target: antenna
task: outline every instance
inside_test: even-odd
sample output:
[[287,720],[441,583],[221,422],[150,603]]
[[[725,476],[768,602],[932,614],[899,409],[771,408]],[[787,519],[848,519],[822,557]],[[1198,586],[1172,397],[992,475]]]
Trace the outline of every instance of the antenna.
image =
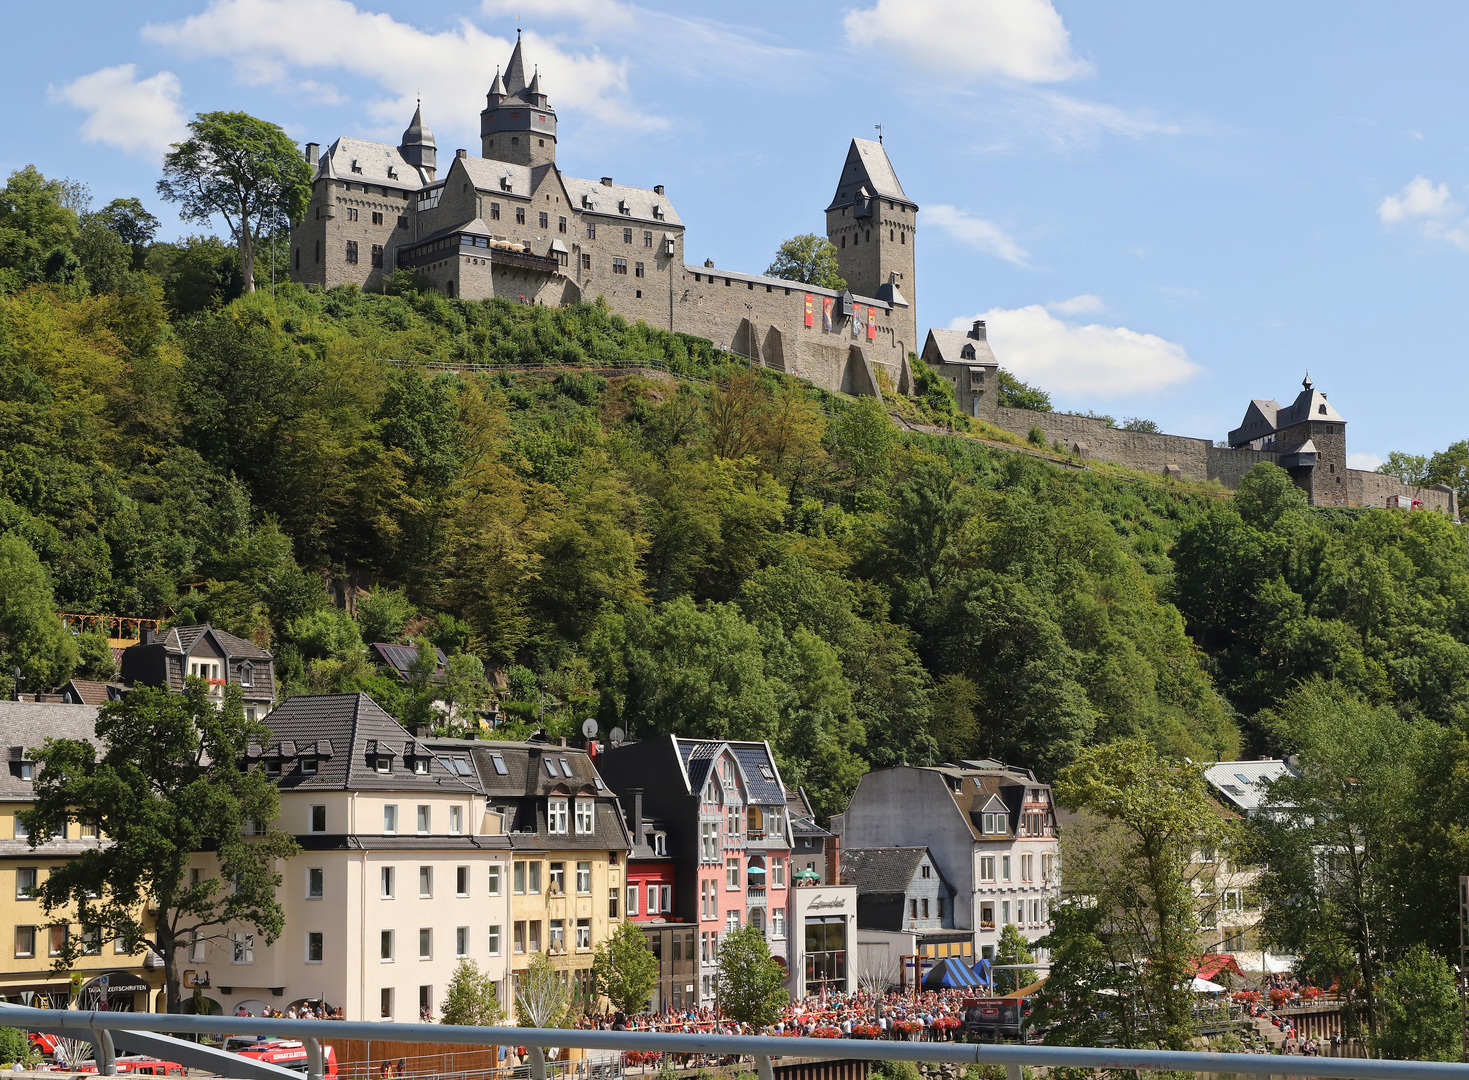
[[876,124],[875,127],[879,135],[879,143],[882,144],[883,142],[883,124]]

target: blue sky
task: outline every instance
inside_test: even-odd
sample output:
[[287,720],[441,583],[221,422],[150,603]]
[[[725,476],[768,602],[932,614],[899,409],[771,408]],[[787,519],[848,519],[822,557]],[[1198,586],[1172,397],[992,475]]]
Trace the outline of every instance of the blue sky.
[[70,5],[13,5],[10,59],[1,78],[11,113],[0,168],[37,167],[88,183],[96,200],[138,195],[177,233],[182,228],[152,193],[161,152],[196,110],[242,109],[277,122],[301,142],[349,135],[397,141],[419,93],[442,154],[477,146],[477,110],[519,24],[561,122],[559,160],[565,172],[647,186],[662,182],[686,223],[689,259],[760,271],[785,236],[819,230],[849,140],[883,126],[890,157],[919,212],[917,302],[920,327],[987,318],[1001,364],[1051,391],[1058,407],[1156,419],[1169,431],[1219,439],[1238,422],[1250,397],[1292,398],[1306,368],[1349,422],[1349,446],[1363,467],[1393,449],[1425,453],[1465,437],[1462,296],[1469,281],[1469,68],[1460,60],[1469,7],[1445,3],[1072,3],[1065,0],[856,0],[840,3],[447,0],[434,5],[354,0],[199,0],[122,6],[84,0]]

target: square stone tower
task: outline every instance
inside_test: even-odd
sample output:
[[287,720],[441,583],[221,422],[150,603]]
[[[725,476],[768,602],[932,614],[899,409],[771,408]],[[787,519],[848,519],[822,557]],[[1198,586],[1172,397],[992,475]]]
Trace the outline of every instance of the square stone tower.
[[916,308],[915,239],[917,205],[904,192],[881,142],[853,138],[832,202],[826,210],[828,238],[837,249],[839,268],[853,293],[893,303],[896,340],[901,342],[904,353],[918,351]]
[[521,44],[518,38],[503,78],[499,71],[487,96],[487,106],[481,113],[482,157],[532,167],[555,164],[557,118],[542,89],[537,70],[527,84]]

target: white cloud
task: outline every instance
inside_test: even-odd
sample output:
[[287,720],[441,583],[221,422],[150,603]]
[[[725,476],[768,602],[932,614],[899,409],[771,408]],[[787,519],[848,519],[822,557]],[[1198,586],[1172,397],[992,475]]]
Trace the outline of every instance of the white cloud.
[[1374,453],[1366,452],[1349,452],[1347,456],[1347,468],[1368,471],[1374,471],[1384,463],[1384,459]]
[[1076,315],[1102,312],[1106,310],[1106,306],[1099,296],[1092,294],[1081,294],[1063,301],[1053,302],[1045,305],[1047,309],[1054,313],[1062,315]]
[[952,320],[951,329],[967,329],[976,317],[986,319],[989,339],[1002,366],[1018,377],[1061,396],[1084,396],[1094,399],[1118,399],[1161,391],[1188,381],[1201,373],[1203,369],[1189,358],[1182,345],[1124,327],[1095,324],[1078,325],[1058,319],[1042,305],[1036,304],[1017,309],[992,309],[977,316]]
[[943,229],[960,241],[987,253],[995,255],[1016,265],[1025,265],[1030,254],[1002,229],[992,222],[979,218],[948,204],[940,204],[925,208],[924,213],[927,224]]
[[1067,29],[1050,0],[878,0],[874,7],[849,11],[843,19],[848,42],[858,47],[896,47],[913,63],[927,72],[946,72],[963,81],[997,77],[1030,83],[1062,81],[1087,72],[1090,66],[1073,55]]
[[1453,199],[1447,184],[1435,185],[1426,178],[1420,175],[1406,185],[1401,194],[1386,196],[1378,208],[1378,216],[1384,225],[1390,225],[1413,219],[1438,219],[1456,215],[1463,209]]
[[1065,145],[1091,143],[1099,134],[1111,134],[1133,139],[1141,139],[1149,136],[1182,134],[1185,129],[1177,122],[1160,119],[1147,110],[1131,110],[1048,91],[1039,94],[1024,108],[1031,113],[1033,123],[1040,127],[1054,140]]
[[[633,5],[615,0],[538,0],[534,8],[535,19],[574,19],[592,27],[607,29],[628,27],[636,22],[637,10]],[[490,17],[516,17],[526,13],[526,5],[520,0],[482,0],[481,11]]]
[[140,81],[134,64],[121,64],[84,75],[60,87],[50,87],[50,97],[90,113],[80,129],[86,141],[103,143],[145,156],[158,156],[187,134],[180,102],[181,82],[172,72],[163,71]]
[[[227,57],[233,61],[238,78],[251,83],[277,84],[295,91],[301,70],[342,70],[377,82],[390,96],[368,103],[368,113],[386,128],[405,125],[421,92],[429,126],[453,127],[454,116],[478,114],[495,69],[507,61],[514,41],[484,32],[466,19],[452,29],[429,32],[384,14],[364,11],[348,0],[214,0],[205,11],[176,22],[145,26],[144,38],[198,55]],[[549,40],[527,32],[524,43],[559,108],[582,109],[604,123],[627,128],[660,127],[664,121],[628,104],[626,63],[596,53],[571,53]]]

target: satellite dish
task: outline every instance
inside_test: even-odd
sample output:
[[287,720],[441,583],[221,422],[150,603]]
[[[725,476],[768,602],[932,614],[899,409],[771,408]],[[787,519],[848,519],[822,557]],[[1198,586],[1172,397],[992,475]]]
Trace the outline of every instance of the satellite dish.
[[598,730],[598,725],[594,719],[589,718],[583,724],[581,728],[582,735],[588,739],[594,738]]
[[620,727],[614,727],[610,733],[610,740],[613,746],[617,746],[626,740],[626,732]]

